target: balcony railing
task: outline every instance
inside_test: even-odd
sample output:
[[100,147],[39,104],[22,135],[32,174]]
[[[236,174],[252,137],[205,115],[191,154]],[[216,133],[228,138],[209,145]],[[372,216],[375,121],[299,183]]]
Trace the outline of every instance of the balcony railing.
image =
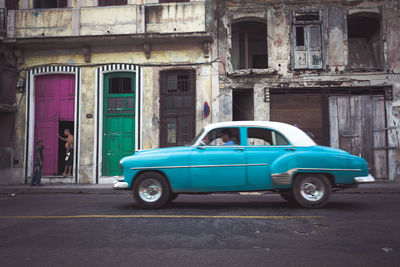
[[6,9],[4,8],[0,8],[0,34],[2,34],[6,33],[6,20],[7,18],[6,13]]

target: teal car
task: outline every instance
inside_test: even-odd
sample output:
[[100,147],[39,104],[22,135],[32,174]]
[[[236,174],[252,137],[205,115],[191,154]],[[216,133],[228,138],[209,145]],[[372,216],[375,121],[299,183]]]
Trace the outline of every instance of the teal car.
[[134,155],[123,158],[120,162],[123,169],[123,176],[114,183],[113,188],[119,190],[132,190],[134,199],[140,207],[152,209],[159,208],[172,201],[180,194],[210,193],[219,192],[272,191],[277,192],[286,200],[308,208],[318,208],[324,206],[328,201],[332,189],[338,189],[356,186],[361,183],[370,183],[375,181],[374,177],[368,173],[368,167],[366,162],[363,158],[352,155],[345,151],[328,147],[318,146],[305,132],[294,126],[285,123],[271,122],[244,121],[242,122],[231,122],[215,123],[207,126],[197,135],[192,144],[187,146],[137,151]]

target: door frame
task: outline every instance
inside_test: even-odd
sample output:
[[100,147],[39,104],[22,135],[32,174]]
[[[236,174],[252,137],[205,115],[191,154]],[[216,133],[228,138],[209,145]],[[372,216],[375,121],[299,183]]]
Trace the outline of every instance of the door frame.
[[25,87],[26,93],[25,132],[24,178],[24,182],[28,183],[28,177],[31,177],[33,173],[34,153],[35,146],[34,142],[35,120],[35,77],[44,75],[63,74],[71,74],[75,76],[74,114],[74,151],[73,174],[73,179],[76,184],[79,180],[79,172],[77,167],[79,166],[80,144],[80,138],[79,134],[80,124],[79,116],[80,112],[80,96],[81,74],[81,68],[70,66],[48,66],[44,67],[32,68],[27,70],[26,83]]
[[142,109],[143,97],[142,92],[142,77],[143,75],[140,67],[136,65],[120,63],[121,64],[115,64],[105,65],[96,69],[96,75],[95,84],[96,88],[95,93],[96,102],[95,109],[95,115],[96,119],[94,135],[94,143],[93,163],[94,161],[93,175],[96,184],[103,183],[109,183],[114,181],[114,176],[105,176],[102,174],[103,136],[103,119],[104,89],[104,75],[107,74],[117,72],[129,72],[135,74],[135,114],[135,150],[141,149]]

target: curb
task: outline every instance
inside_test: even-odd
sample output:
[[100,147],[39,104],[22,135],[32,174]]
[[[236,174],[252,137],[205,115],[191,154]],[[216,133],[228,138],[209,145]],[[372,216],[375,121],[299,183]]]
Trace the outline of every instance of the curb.
[[[40,186],[18,185],[9,186],[11,185],[0,186],[0,195],[23,194],[125,194],[130,192],[130,190],[113,190],[111,184],[97,185],[46,185]],[[362,185],[358,188],[346,189],[333,192],[331,194],[400,194],[400,184],[396,183],[389,184],[376,184]],[[275,192],[266,191],[264,192],[240,192],[240,194],[245,195],[275,194]]]

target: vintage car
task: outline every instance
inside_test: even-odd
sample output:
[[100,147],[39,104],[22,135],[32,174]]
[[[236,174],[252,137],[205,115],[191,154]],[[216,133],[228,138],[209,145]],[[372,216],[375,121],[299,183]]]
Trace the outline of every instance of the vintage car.
[[352,155],[345,151],[328,147],[318,146],[305,132],[294,126],[285,123],[245,121],[216,123],[206,126],[195,138],[192,144],[187,146],[136,151],[134,155],[123,158],[120,162],[124,175],[114,183],[113,188],[118,189],[132,190],[133,196],[139,207],[152,209],[159,208],[172,201],[180,194],[208,193],[219,192],[274,191],[278,193],[286,200],[308,208],[316,208],[324,206],[328,201],[332,189],[339,189],[349,187],[355,187],[360,183],[369,183],[375,181],[374,177],[368,173],[367,163],[363,158]]

